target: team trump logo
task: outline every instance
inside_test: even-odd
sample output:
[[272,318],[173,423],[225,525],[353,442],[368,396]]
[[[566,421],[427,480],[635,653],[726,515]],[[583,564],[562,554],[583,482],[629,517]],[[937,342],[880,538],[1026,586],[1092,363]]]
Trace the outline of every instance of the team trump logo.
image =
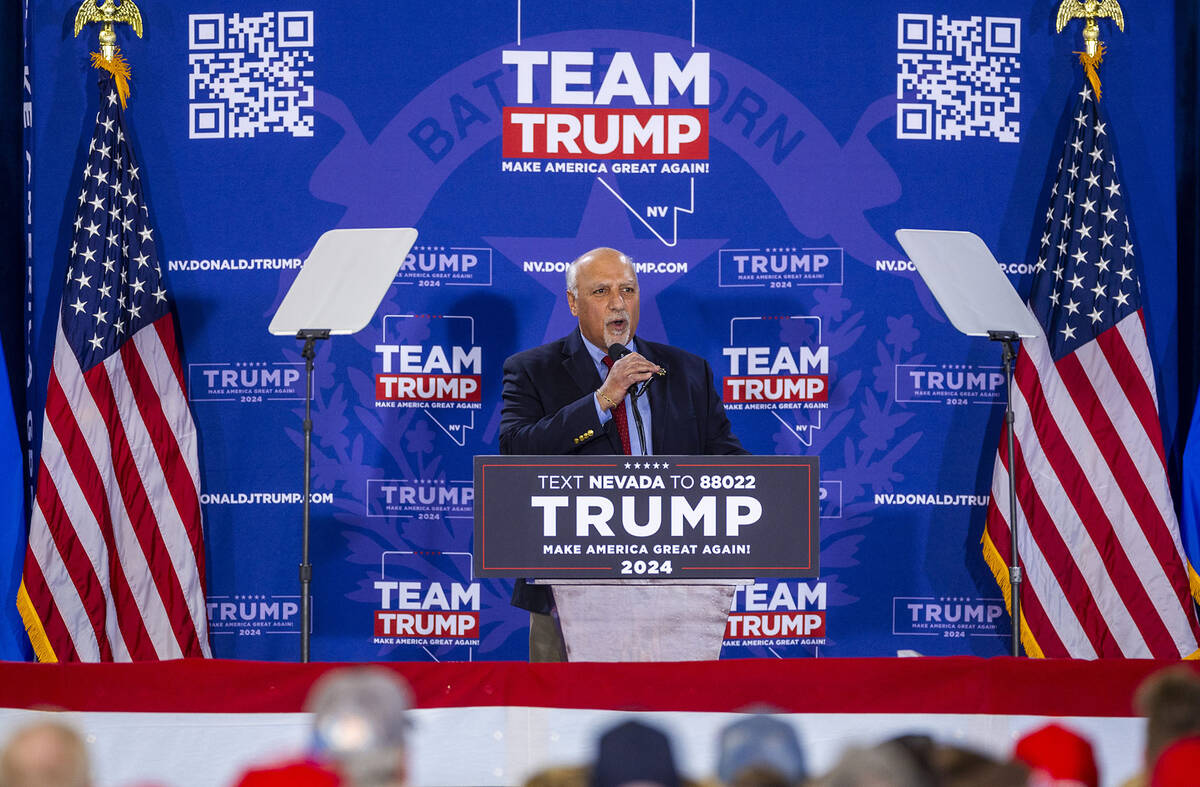
[[380,593],[380,607],[375,614],[375,636],[424,639],[441,638],[456,640],[474,640],[455,644],[478,644],[480,596],[478,584],[470,584],[411,581],[375,581],[374,586]]
[[[728,373],[722,379],[723,401],[727,409],[782,409],[827,406],[829,387],[829,352],[826,346],[789,345],[781,342],[779,323],[769,317],[733,318],[730,333],[731,345],[721,349]],[[790,317],[785,319],[817,320],[817,318]],[[733,344],[740,340],[745,344]]]
[[728,361],[729,375],[723,378],[723,399],[726,404],[763,403],[781,407],[798,407],[810,402],[826,402],[828,398],[828,348],[822,347],[814,351],[804,346],[795,351],[786,346],[759,347],[725,347],[722,352]]
[[813,430],[822,428],[822,411],[829,407],[830,383],[829,371],[830,361],[829,348],[821,342],[822,320],[817,316],[781,315],[774,316],[736,317],[730,320],[729,345],[722,349],[726,373],[722,378],[722,399],[726,410],[759,410],[769,412],[804,445],[811,446]]
[[727,622],[725,636],[725,645],[742,646],[766,644],[779,645],[801,644],[806,645],[824,644],[826,628],[827,591],[825,582],[805,583],[791,583],[780,581],[772,586],[764,582],[738,586]]
[[407,646],[478,646],[480,627],[480,585],[470,579],[471,553],[430,551],[408,551],[404,552],[385,552],[381,557],[381,577],[372,584],[378,595],[378,606],[374,613],[373,632],[375,644]]
[[402,345],[377,344],[375,350],[381,357],[381,373],[376,376],[376,401],[393,401],[406,403],[455,402],[479,402],[481,398],[481,347]]
[[[516,69],[517,105],[503,108],[502,150],[504,158],[573,159],[708,159],[708,111],[710,83],[709,52],[693,52],[682,64],[671,52],[654,52],[650,62],[639,64],[631,52],[615,51],[603,62],[592,51],[504,50],[501,61]],[[668,103],[686,95],[690,90],[695,108],[667,108]],[[549,99],[533,107],[539,93]],[[544,85],[548,80],[548,90],[535,91],[535,84]]]
[[432,421],[459,446],[465,446],[467,432],[474,428],[475,410],[482,407],[482,349],[475,341],[475,318],[468,315],[442,315],[390,314],[383,317],[382,341],[376,345],[375,379],[376,407],[422,408]]

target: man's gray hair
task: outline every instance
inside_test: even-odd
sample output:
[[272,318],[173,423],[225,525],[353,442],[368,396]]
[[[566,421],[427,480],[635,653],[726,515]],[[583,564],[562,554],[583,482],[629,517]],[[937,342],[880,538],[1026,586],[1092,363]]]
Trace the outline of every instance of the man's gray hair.
[[582,254],[568,265],[566,269],[566,290],[577,297],[577,279],[578,269],[583,262],[588,259],[599,253],[612,253],[617,255],[633,266],[633,262],[628,255],[615,249],[607,247],[598,247]]
[[582,258],[577,258],[568,265],[566,271],[566,290],[577,297],[577,272]]

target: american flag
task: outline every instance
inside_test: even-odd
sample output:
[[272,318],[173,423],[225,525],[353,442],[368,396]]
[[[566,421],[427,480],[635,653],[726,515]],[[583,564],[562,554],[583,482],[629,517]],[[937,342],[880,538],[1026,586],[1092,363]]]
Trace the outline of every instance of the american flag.
[[104,73],[100,81],[100,106],[83,173],[47,390],[38,479],[19,605],[39,660],[77,661],[146,660],[211,655],[208,643],[196,434],[185,391],[170,302],[163,284],[153,231],[143,195],[143,174],[136,163],[112,74]]
[[1028,303],[1044,334],[1023,341],[1014,376],[1015,462],[1011,461],[1002,434],[983,540],[984,555],[1012,607],[1006,567],[1010,557],[1008,477],[1011,469],[1017,482],[1019,553],[1023,571],[1021,636],[1029,656],[1088,658],[1112,657],[1176,659],[1194,653],[1200,636],[1166,471],[1153,368],[1146,337],[1137,255],[1125,206],[1125,187],[1117,171],[1110,128],[1090,87],[1085,84],[1074,102],[1073,116],[1051,191]]

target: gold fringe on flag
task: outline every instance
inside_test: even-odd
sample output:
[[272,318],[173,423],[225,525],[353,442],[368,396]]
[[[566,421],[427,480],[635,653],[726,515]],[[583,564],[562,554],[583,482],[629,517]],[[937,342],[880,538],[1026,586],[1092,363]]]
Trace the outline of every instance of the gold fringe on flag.
[[25,627],[35,656],[38,662],[46,663],[59,661],[46,633],[43,623],[34,607],[26,589],[23,580],[18,591],[17,606]]
[[[1004,600],[1011,617],[1012,608],[1011,591],[1011,586],[1009,578],[1009,568],[993,542],[990,535],[985,529],[981,539],[984,559],[1000,588]],[[1022,611],[1020,623],[1020,640],[1027,656],[1034,658],[1046,658]]]
[[[1195,569],[1189,560],[1184,560],[1189,582],[1189,589],[1192,599],[1200,605],[1200,577]],[[1200,660],[1200,649],[1199,649],[1183,657],[1184,660]]]
[[1098,69],[1102,61],[1106,46],[1102,43],[1098,43],[1095,55],[1090,55],[1085,52],[1073,52],[1079,56],[1080,63],[1084,67],[1086,75],[1094,90],[1097,101],[1101,96],[1101,86],[1098,74]]
[[1189,582],[1189,590],[1192,598],[1200,605],[1200,577],[1190,561],[1185,561]]
[[93,68],[107,71],[114,76],[122,108],[125,109],[129,91],[130,67],[118,49],[114,48],[114,53],[111,59],[105,57],[99,53],[91,52],[91,61]]

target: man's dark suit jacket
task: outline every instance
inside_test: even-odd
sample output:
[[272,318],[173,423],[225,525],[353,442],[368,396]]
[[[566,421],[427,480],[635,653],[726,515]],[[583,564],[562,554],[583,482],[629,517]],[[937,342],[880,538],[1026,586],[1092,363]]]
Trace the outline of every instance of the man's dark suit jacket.
[[[613,418],[601,427],[593,394],[603,383],[578,329],[562,339],[511,356],[503,366],[503,407],[498,441],[502,455],[623,454],[622,446]],[[651,410],[651,445],[657,455],[714,455],[747,453],[733,431],[713,382],[712,370],[705,359],[680,349],[638,338],[635,345],[641,355],[669,371],[666,377],[653,380],[648,390]],[[512,604],[530,611],[548,613],[553,602],[549,588],[517,581]]]

